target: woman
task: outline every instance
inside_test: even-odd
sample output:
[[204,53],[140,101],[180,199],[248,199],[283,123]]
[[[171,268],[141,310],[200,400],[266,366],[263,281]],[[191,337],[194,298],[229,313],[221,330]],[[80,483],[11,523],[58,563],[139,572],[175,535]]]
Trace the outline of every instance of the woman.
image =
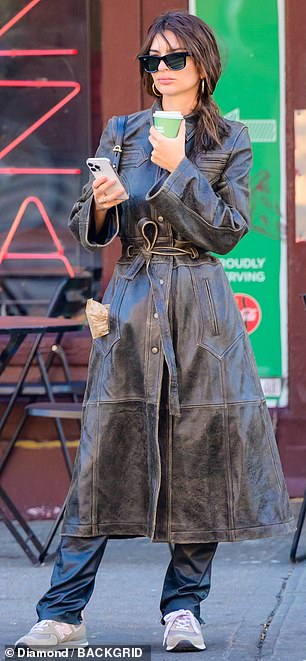
[[[153,542],[172,542],[175,549],[165,577],[161,600],[162,623],[166,625],[164,641],[167,650],[205,649],[200,623],[200,602],[209,595],[212,559],[219,541],[234,541],[288,532],[292,528],[287,494],[270,421],[245,328],[220,261],[209,252],[225,254],[247,233],[249,221],[249,176],[251,152],[247,129],[242,124],[222,119],[212,96],[221,71],[220,57],[212,30],[201,19],[183,12],[169,12],[154,20],[140,55],[141,70],[146,89],[157,98],[153,108],[128,116],[119,173],[130,198],[123,202],[112,190],[113,181],[103,177],[89,184],[71,213],[70,228],[82,245],[92,250],[103,248],[119,233],[123,252],[104,297],[109,306],[109,332],[94,341],[90,361],[88,383],[85,396],[82,436],[68,501],[61,542],[50,588],[37,607],[39,622],[17,644],[86,645],[86,634],[81,612],[90,597],[108,537],[149,536]],[[157,109],[182,111],[184,117],[177,138],[167,138],[153,127],[152,112]],[[97,155],[112,158],[117,120],[111,119],[103,134]]]

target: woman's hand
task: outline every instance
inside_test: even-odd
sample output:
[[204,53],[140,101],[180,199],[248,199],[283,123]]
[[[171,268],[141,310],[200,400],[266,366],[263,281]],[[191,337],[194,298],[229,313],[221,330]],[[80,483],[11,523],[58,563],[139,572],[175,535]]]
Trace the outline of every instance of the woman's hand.
[[153,147],[151,158],[152,162],[164,169],[170,172],[176,169],[176,168],[185,156],[185,120],[182,120],[177,138],[167,138],[153,126],[150,129],[150,133],[149,140]]
[[96,211],[102,211],[107,212],[111,208],[120,204],[123,200],[117,197],[125,192],[123,186],[121,191],[117,188],[115,193],[111,193],[111,189],[115,182],[115,180],[107,178],[102,176],[94,180],[92,186],[95,204]]
[[[96,230],[97,234],[101,230],[105,221],[107,212],[111,208],[120,204],[123,200],[118,198],[121,192],[118,188],[115,193],[111,193],[111,189],[115,181],[104,176],[105,177],[100,177],[94,180],[92,185],[94,200],[94,215]],[[122,188],[122,194],[125,192],[123,186]]]

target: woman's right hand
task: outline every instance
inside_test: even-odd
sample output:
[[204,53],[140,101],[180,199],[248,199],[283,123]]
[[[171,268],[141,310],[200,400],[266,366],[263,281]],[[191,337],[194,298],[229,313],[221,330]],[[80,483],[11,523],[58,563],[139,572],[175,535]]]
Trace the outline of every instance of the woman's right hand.
[[94,180],[92,186],[96,211],[106,213],[109,209],[122,203],[122,199],[119,198],[118,195],[124,194],[125,190],[122,186],[122,191],[117,188],[115,193],[111,193],[111,189],[114,184],[116,180],[112,179],[103,176]]

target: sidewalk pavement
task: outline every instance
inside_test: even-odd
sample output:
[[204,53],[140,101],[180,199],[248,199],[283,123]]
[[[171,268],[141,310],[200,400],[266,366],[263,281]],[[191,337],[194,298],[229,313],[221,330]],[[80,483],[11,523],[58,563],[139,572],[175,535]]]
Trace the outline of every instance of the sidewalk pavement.
[[[168,544],[152,544],[148,539],[114,540],[109,542],[97,577],[94,594],[86,610],[86,619],[89,641],[93,645],[115,644],[152,645],[152,661],[183,659],[202,661],[306,661],[306,561],[295,564],[290,563],[289,554],[292,540],[291,536],[219,545],[213,567],[211,595],[202,605],[202,615],[206,621],[203,632],[207,647],[206,651],[186,654],[165,653],[162,646],[164,628],[160,623],[159,600],[165,570],[170,559]],[[0,604],[1,608],[0,629],[0,659],[4,658],[3,647],[12,643],[29,629],[36,620],[35,603],[48,586],[52,567],[52,560],[41,566],[33,566],[4,525],[0,523]],[[35,522],[32,527],[43,539],[49,526],[48,522]],[[306,524],[297,551],[306,553]],[[298,511],[300,503],[295,501],[293,508]]]

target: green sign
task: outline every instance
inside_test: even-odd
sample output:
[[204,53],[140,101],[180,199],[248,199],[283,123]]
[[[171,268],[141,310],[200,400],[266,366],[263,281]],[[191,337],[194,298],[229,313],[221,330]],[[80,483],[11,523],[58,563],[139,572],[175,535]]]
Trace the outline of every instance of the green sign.
[[[286,288],[279,284],[286,281],[283,273],[285,262],[285,252],[283,186],[281,165],[283,144],[281,106],[282,82],[280,75],[280,59],[282,55],[282,31],[279,26],[283,17],[279,15],[277,0],[265,0],[264,12],[258,10],[258,3],[254,0],[197,0],[189,9],[214,28],[222,56],[223,72],[214,96],[224,115],[241,121],[248,126],[252,144],[254,161],[251,176],[251,231],[232,252],[221,258],[249,332],[265,394],[272,404],[286,404],[282,388],[286,374]],[[280,302],[284,295],[285,300],[281,309]]]

